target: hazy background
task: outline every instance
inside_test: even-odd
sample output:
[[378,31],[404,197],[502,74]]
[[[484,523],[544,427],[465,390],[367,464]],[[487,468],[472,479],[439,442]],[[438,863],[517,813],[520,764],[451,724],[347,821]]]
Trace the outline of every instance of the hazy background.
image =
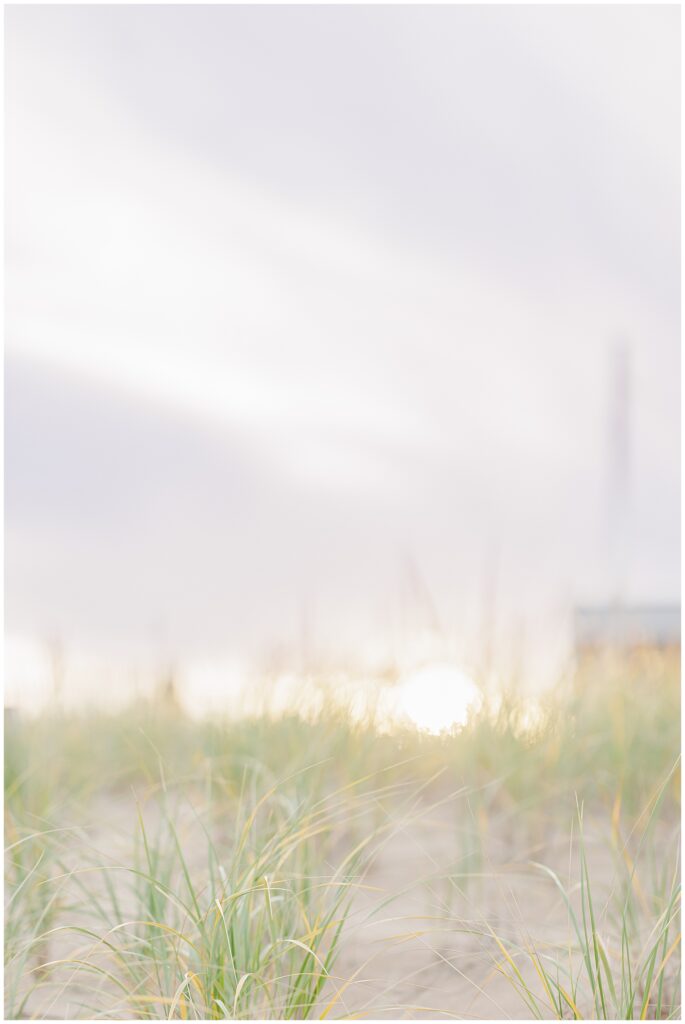
[[575,602],[614,597],[611,416],[615,346],[625,344],[630,358],[629,465],[620,526],[627,539],[620,586],[627,600],[679,600],[680,164],[679,9],[672,7],[121,7],[6,7],[6,158],[5,563],[7,700],[26,701],[47,692],[57,662],[81,694],[125,693],[172,665],[206,695],[253,666],[301,664],[316,658],[357,666],[446,657],[459,664],[550,671],[568,648],[569,611]]

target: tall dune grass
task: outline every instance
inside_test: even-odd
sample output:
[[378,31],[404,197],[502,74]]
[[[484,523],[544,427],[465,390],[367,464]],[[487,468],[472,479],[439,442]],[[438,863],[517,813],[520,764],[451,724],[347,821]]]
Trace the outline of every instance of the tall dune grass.
[[[353,719],[332,702],[308,720],[296,714],[231,721],[191,721],[178,712],[151,705],[137,705],[118,715],[53,713],[12,721],[5,742],[6,899],[5,986],[7,1016],[135,1017],[141,1019],[317,1018],[396,1012],[426,1015],[415,1007],[382,1000],[382,978],[368,999],[359,997],[363,973],[341,969],[341,952],[351,947],[360,913],[397,919],[396,943],[417,942],[434,933],[470,942],[478,969],[468,981],[477,999],[496,976],[505,979],[519,1009],[506,1003],[512,1015],[547,1017],[657,1018],[679,1014],[679,668],[676,662],[650,660],[612,668],[596,666],[535,706],[515,692],[487,701],[465,728],[435,737],[404,728],[380,734],[374,721]],[[400,891],[375,895],[368,873],[384,843],[399,831],[411,836],[419,815],[429,810],[449,834],[455,868],[429,881],[441,897],[430,922],[402,921]],[[524,912],[496,921],[479,910],[485,887],[504,884],[490,871],[493,832],[505,837],[527,882],[564,909],[565,933],[552,937],[531,935]],[[568,845],[568,873],[535,856],[552,830]],[[432,1015],[460,1016],[436,991]],[[438,950],[446,975],[460,970],[457,960]],[[426,882],[408,876],[403,891]]]

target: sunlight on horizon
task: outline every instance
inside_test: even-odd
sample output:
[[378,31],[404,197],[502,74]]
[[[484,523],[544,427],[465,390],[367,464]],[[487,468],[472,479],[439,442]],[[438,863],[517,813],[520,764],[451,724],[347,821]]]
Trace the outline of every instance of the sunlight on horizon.
[[447,663],[429,663],[401,679],[398,685],[398,703],[396,715],[399,720],[406,718],[419,729],[434,734],[457,727],[465,726],[470,715],[482,706],[483,692],[466,673]]
[[[373,722],[382,732],[409,727],[436,735],[466,725],[471,715],[478,712],[483,704],[483,690],[467,672],[451,661],[424,659],[397,671],[395,678],[386,679],[374,671],[334,671],[317,678],[305,671],[284,671],[274,675],[254,671],[234,659],[192,661],[177,675],[170,670],[167,675],[160,664],[142,660],[126,667],[94,658],[83,652],[67,658],[59,646],[38,645],[25,638],[8,638],[5,651],[6,707],[32,714],[46,709],[93,708],[100,711],[117,712],[141,699],[164,703],[164,679],[173,679],[173,698],[181,711],[193,718],[239,718],[262,714],[272,718],[295,713],[308,720],[329,711],[348,715],[353,722]],[[106,679],[107,687],[95,696],[91,687],[92,678]]]

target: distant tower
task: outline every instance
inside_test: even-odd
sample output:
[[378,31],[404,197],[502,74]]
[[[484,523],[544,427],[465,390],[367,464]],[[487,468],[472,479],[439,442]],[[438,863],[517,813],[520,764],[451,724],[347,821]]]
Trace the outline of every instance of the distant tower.
[[608,579],[611,599],[616,604],[622,603],[627,596],[629,577],[631,503],[631,442],[632,426],[631,405],[632,401],[631,356],[629,344],[624,340],[615,345],[612,354],[609,401],[607,525]]
[[[631,350],[628,344],[623,342],[614,346],[610,367],[606,481],[606,561],[608,600],[600,604],[575,606],[574,615],[575,649],[578,665],[585,658],[607,650],[624,654],[646,649],[680,653],[680,604],[635,603],[635,594],[630,594],[632,553],[635,543],[633,528],[633,446]],[[577,685],[581,684],[582,676],[578,674]]]

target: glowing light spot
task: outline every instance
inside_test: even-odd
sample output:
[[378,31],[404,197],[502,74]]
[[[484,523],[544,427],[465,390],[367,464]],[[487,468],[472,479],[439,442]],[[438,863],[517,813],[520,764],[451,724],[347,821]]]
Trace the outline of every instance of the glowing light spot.
[[411,673],[399,684],[397,694],[397,717],[407,719],[418,728],[436,734],[453,727],[465,725],[471,713],[479,708],[482,702],[482,693],[475,683],[462,671],[448,664],[430,664]]

